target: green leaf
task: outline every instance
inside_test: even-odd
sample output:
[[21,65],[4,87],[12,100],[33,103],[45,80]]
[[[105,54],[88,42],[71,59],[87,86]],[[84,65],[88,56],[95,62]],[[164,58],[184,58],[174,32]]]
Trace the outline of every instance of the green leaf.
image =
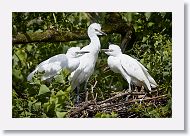
[[163,72],[163,77],[167,76],[171,73],[168,72]]
[[34,109],[35,111],[39,111],[41,107],[41,102],[38,102],[34,104]]
[[145,42],[148,38],[144,36],[142,40],[142,42]]
[[49,102],[45,103],[44,103],[43,107],[45,114],[49,117],[54,117],[55,113],[55,103],[56,99],[53,97],[51,97]]
[[13,69],[13,76],[16,78],[21,80],[22,78],[23,80],[23,76],[20,70]]
[[33,46],[29,44],[29,45],[26,46],[27,51],[30,52],[32,51],[32,48]]
[[41,95],[51,91],[49,89],[46,85],[41,85],[40,87],[39,94],[37,95]]
[[65,117],[67,112],[62,112],[56,111],[56,116],[59,118],[64,118]]
[[153,22],[149,22],[147,26],[150,27],[154,25],[154,23]]
[[118,114],[114,112],[112,112],[111,115],[112,118],[117,118]]
[[65,95],[63,94],[65,93],[61,90],[59,91],[58,91],[56,95],[57,97]]
[[97,118],[101,118],[102,113],[96,113],[95,117]]
[[16,54],[22,62],[26,60],[27,56],[27,54],[23,51],[25,50],[19,50],[15,52],[17,53]]
[[55,77],[55,81],[58,83],[66,84],[65,83],[65,81],[62,75],[58,75]]
[[132,14],[134,13],[127,13],[127,21],[130,22],[132,21]]
[[145,16],[147,19],[147,21],[150,17],[152,13],[151,12],[147,12],[146,11]]
[[61,70],[63,71],[61,72],[63,77],[65,78],[66,77],[70,74],[70,71],[66,69],[63,69],[65,70]]

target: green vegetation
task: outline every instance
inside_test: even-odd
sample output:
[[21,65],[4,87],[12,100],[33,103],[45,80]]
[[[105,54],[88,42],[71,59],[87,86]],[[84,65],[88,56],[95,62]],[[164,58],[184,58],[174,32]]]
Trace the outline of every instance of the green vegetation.
[[[12,118],[47,118],[80,117],[113,118],[121,117],[146,118],[168,118],[172,117],[172,30],[172,14],[168,12],[142,13],[144,12],[136,13],[63,13],[12,13],[13,46],[12,47]],[[121,75],[113,73],[107,66],[107,54],[100,52],[94,73],[91,77],[87,86],[89,93],[89,100],[92,100],[85,107],[85,93],[82,86],[80,92],[81,102],[78,106],[78,111],[75,103],[76,93],[70,91],[69,75],[68,71],[63,71],[53,79],[51,83],[41,82],[39,77],[40,73],[35,75],[32,83],[27,82],[26,78],[30,72],[32,72],[39,63],[57,54],[64,53],[71,47],[77,46],[82,47],[88,44],[89,40],[86,36],[86,31],[88,27],[93,21],[102,24],[103,31],[107,32],[108,36],[100,37],[102,48],[108,48],[108,42],[121,45],[123,52],[135,58],[143,64],[148,70],[159,86],[156,92],[151,95],[146,97],[144,101],[140,104],[136,97],[131,97],[128,104],[125,100],[125,95],[104,103],[105,109],[101,105],[103,101],[113,97],[117,94],[124,93],[128,87],[128,83],[123,79]],[[65,38],[63,43],[57,36],[61,37],[64,31],[77,34],[76,40],[67,40],[69,33]],[[13,42],[22,34],[28,38],[27,41],[20,42]],[[130,26],[125,29],[120,29],[114,26],[124,25]],[[37,41],[29,38],[30,34],[33,34]],[[129,31],[133,32],[130,36],[125,33]],[[36,33],[44,34],[39,36],[35,37]],[[109,103],[115,106],[106,107]],[[51,37],[43,41],[46,36]],[[53,30],[53,34],[48,32]],[[122,42],[126,40],[127,38],[127,42]],[[81,109],[82,106],[86,108]]]

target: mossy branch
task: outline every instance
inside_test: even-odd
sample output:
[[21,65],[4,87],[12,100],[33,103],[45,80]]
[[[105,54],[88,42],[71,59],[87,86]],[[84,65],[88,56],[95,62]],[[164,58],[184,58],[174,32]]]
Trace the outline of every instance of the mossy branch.
[[[58,31],[54,29],[50,30],[49,30],[42,32],[34,32],[20,33],[13,37],[12,41],[13,45],[18,44],[22,44],[38,42],[65,42],[83,40],[88,39],[87,33],[85,29],[84,31],[83,29],[71,32],[67,31]],[[132,27],[128,24],[127,23],[123,23],[111,24],[111,23],[104,26],[103,25],[102,31],[103,31],[108,34],[117,33],[123,35],[127,33],[125,32],[131,31]],[[130,35],[129,37],[131,37]],[[131,33],[130,34],[131,36]]]

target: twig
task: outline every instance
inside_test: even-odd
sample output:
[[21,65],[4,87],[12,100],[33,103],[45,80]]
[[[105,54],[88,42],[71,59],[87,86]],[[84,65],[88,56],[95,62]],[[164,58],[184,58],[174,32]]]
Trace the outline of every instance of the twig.
[[[133,100],[120,103],[118,103],[117,106],[123,105],[131,103],[133,103],[141,101],[141,99],[135,99]],[[168,95],[163,95],[159,96],[150,98],[143,99],[142,101],[145,101],[158,99],[166,97]],[[103,108],[113,106],[117,105],[116,104],[109,104],[105,105],[105,103],[103,106],[99,105],[102,106],[98,108]]]
[[130,118],[136,115],[137,114],[133,114],[129,116],[127,117]]
[[74,108],[76,109],[72,111],[69,115],[69,117],[75,115],[77,113],[79,113],[85,109],[90,105],[94,103],[87,101],[81,106],[83,107]]
[[[103,101],[96,103],[99,104],[106,103],[107,102],[115,99],[121,97],[128,95],[144,95],[147,93],[143,92],[127,92],[127,91],[123,93],[120,93],[114,96]],[[153,93],[152,91],[151,93]],[[156,91],[155,90],[155,92],[156,92]]]
[[[124,101],[117,103],[107,103],[113,100],[121,97],[127,95],[143,95],[146,93],[144,92],[136,92],[128,93],[130,92],[126,92],[124,93],[120,93],[110,98],[103,101],[96,102],[95,98],[94,100],[84,102],[78,105],[78,107],[74,107],[68,115],[69,117],[73,117],[75,115],[80,113],[84,110],[87,109],[91,109],[89,110],[94,112],[95,112],[95,111],[109,107],[119,107],[119,106],[128,104],[138,102],[142,100],[140,99],[134,99],[130,101]],[[158,96],[150,98],[151,97],[143,99],[142,101],[149,101],[159,99],[166,97],[168,96],[166,95],[160,95],[162,96]],[[84,116],[83,114],[82,117]]]
[[92,99],[95,100],[94,93],[93,95],[94,92],[93,91],[97,83],[97,80],[93,86],[91,86],[91,91]]

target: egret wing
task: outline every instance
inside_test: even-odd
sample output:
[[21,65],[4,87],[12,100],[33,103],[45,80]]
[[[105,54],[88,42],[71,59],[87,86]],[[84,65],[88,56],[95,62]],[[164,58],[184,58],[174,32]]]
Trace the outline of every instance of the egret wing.
[[68,60],[65,54],[61,54],[54,56],[48,59],[47,61],[48,62],[40,66],[43,68],[41,69],[45,69],[44,72],[45,70],[45,74],[42,76],[42,80],[45,80],[54,76],[58,74],[59,74],[59,72],[63,69],[68,67]]
[[68,60],[65,54],[60,54],[56,55],[40,63],[32,73],[31,72],[27,78],[28,81],[32,79],[32,75],[33,76],[35,72],[40,71],[38,72],[43,72],[43,71],[45,72],[43,76],[42,75],[42,80],[45,80],[54,76],[59,73],[62,69],[67,67],[68,65]]
[[158,86],[154,79],[153,78],[148,72],[148,71],[141,63],[136,60],[137,62],[141,67],[143,71],[147,77],[150,83],[151,83],[151,87],[156,88]]
[[134,79],[139,81],[145,84],[146,85],[145,87],[149,90],[151,90],[149,81],[148,80],[140,65],[138,64],[137,60],[136,60],[133,58],[127,55],[123,54],[119,56],[121,63],[122,66],[126,73]]
[[80,83],[81,82],[83,82],[81,80],[85,78],[80,79],[79,77],[83,76],[82,75],[82,70],[83,72],[82,68],[77,68],[76,70],[71,73],[71,85],[72,89],[70,90],[74,90]]
[[63,68],[67,66],[68,62],[68,60],[65,54],[59,54],[57,55],[56,55],[40,63],[37,67],[39,71],[44,71],[48,69],[53,67],[53,63],[54,64],[58,66],[63,67]]
[[88,57],[84,57],[86,56],[84,55],[80,58],[84,58],[85,59],[81,59],[80,62],[82,61],[83,62],[79,64],[79,66],[76,70],[71,73],[71,82],[72,90],[73,90],[80,84],[87,80],[88,80],[88,78],[92,75],[94,70],[93,69],[94,65],[92,64],[91,66],[91,62],[88,62],[85,58],[89,58]]

